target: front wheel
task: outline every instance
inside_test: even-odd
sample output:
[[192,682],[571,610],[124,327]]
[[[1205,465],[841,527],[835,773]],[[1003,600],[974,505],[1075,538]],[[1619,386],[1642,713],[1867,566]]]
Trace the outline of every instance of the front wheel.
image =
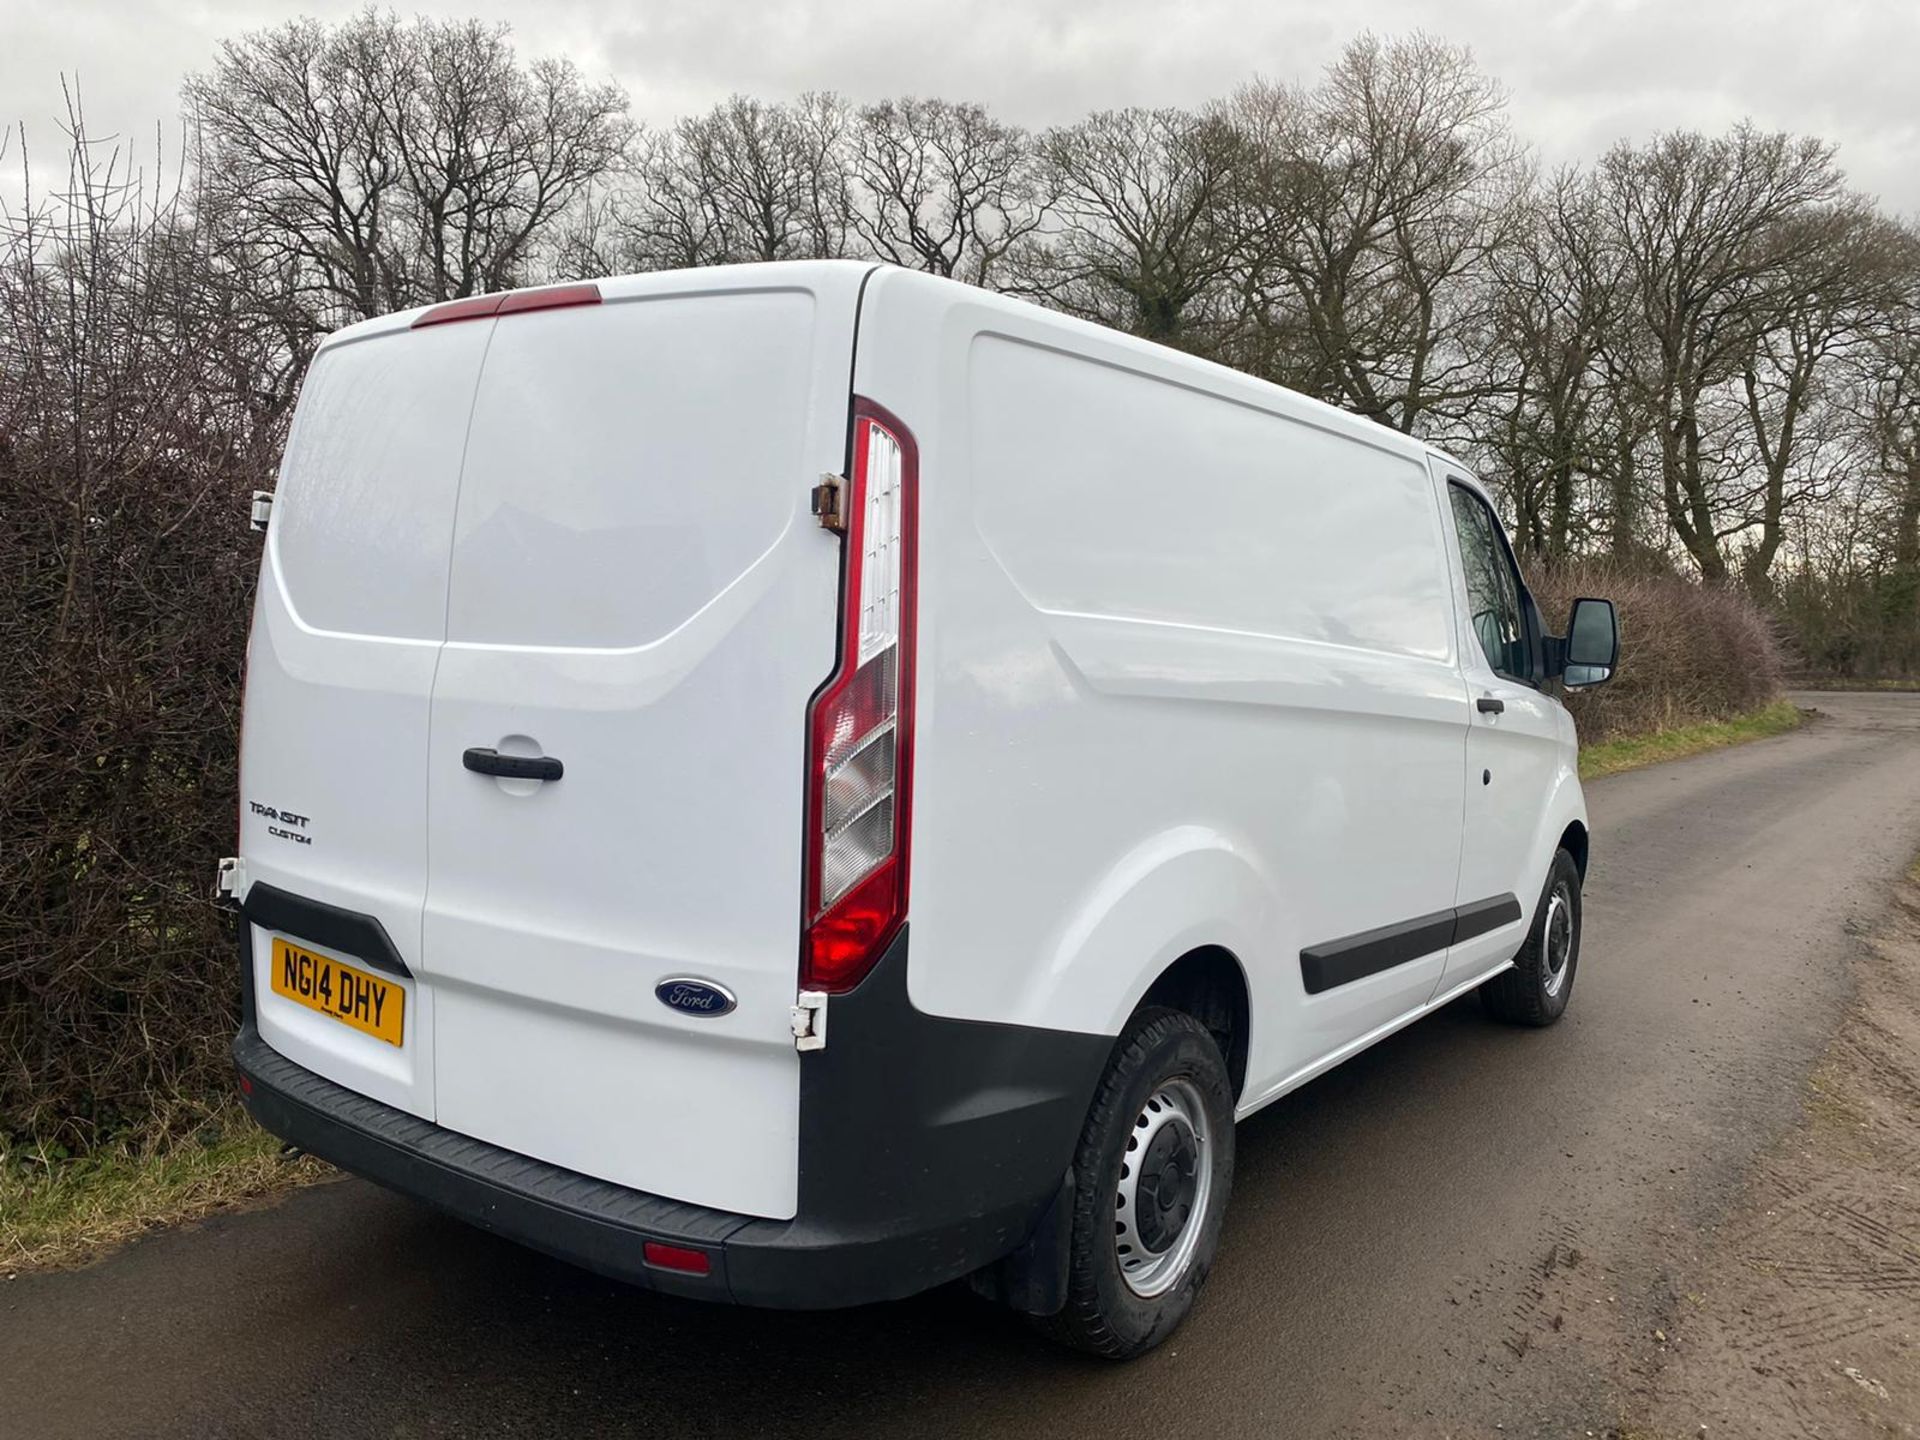
[[1493,1017],[1511,1023],[1540,1027],[1555,1023],[1566,1010],[1578,964],[1581,933],[1581,878],[1578,866],[1569,852],[1562,848],[1555,853],[1530,932],[1511,968],[1483,984],[1479,992],[1485,1009]]
[[1179,1325],[1191,1308],[1213,1262],[1232,1179],[1234,1150],[1233,1099],[1226,1068],[1211,1034],[1196,1019],[1181,1012],[1153,1007],[1137,1014],[1117,1043],[1084,1127],[1075,1162],[1074,1212],[1069,1247],[1068,1300],[1061,1313],[1035,1322],[1056,1340],[1107,1359],[1130,1359],[1154,1347]]

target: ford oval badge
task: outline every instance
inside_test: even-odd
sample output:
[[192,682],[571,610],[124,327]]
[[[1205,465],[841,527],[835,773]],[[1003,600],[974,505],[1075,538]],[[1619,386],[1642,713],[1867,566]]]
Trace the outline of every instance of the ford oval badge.
[[726,1015],[736,1008],[736,997],[722,985],[692,977],[669,977],[656,984],[655,994],[662,1004],[679,1012],[700,1017],[716,1017]]

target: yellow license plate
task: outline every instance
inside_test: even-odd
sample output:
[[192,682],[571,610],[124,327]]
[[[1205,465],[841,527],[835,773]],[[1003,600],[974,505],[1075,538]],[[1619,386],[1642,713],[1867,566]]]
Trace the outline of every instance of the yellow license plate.
[[331,957],[309,951],[277,937],[272,942],[271,987],[275,993],[397,1047],[403,1044],[404,991],[400,986]]

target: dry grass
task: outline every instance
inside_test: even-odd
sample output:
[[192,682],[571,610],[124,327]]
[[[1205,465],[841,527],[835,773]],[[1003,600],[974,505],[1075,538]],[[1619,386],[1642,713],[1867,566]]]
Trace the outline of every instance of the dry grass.
[[1794,729],[1804,722],[1804,713],[1784,699],[1734,719],[1673,728],[1648,735],[1620,737],[1582,748],[1579,763],[1581,778],[1592,779],[1750,741],[1772,737]]
[[228,1104],[189,1136],[157,1145],[109,1144],[79,1158],[46,1149],[0,1149],[0,1274],[83,1264],[157,1226],[188,1221],[324,1177],[329,1169],[312,1158],[286,1158],[280,1141],[259,1128],[236,1104]]

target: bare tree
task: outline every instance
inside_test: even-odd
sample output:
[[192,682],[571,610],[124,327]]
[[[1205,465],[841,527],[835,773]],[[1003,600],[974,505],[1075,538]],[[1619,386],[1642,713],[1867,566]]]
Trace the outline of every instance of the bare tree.
[[1600,354],[1617,322],[1621,290],[1618,255],[1601,224],[1597,193],[1587,177],[1569,169],[1556,175],[1542,191],[1529,193],[1505,244],[1489,256],[1487,326],[1474,345],[1488,364],[1487,396],[1477,428],[1497,478],[1512,499],[1521,545],[1547,560],[1561,560],[1573,550],[1579,485],[1607,473],[1618,458],[1609,442],[1610,421],[1618,419],[1606,403]]
[[1487,293],[1475,280],[1489,252],[1503,243],[1522,171],[1521,153],[1506,127],[1502,90],[1478,71],[1468,51],[1420,35],[1390,42],[1366,34],[1348,46],[1313,92],[1256,81],[1236,94],[1227,111],[1250,150],[1235,191],[1244,234],[1245,292],[1253,323],[1289,336],[1291,379],[1304,388],[1404,432],[1425,429],[1433,411],[1459,407],[1479,394],[1475,360],[1460,338],[1477,321],[1476,302]]
[[1784,256],[1779,273],[1756,301],[1759,311],[1755,339],[1740,378],[1745,412],[1754,450],[1758,495],[1754,511],[1758,532],[1742,556],[1743,577],[1750,591],[1763,592],[1785,536],[1785,521],[1790,509],[1826,498],[1840,482],[1840,472],[1822,457],[1851,461],[1858,437],[1846,414],[1832,402],[1834,359],[1856,346],[1871,345],[1878,322],[1898,304],[1906,237],[1855,196],[1834,206],[1784,220],[1781,227],[1797,233],[1778,239]]
[[633,262],[646,269],[846,255],[852,222],[844,139],[849,122],[846,104],[829,94],[810,94],[792,106],[771,105],[739,95],[652,138],[638,162],[639,190],[620,210],[618,223]]
[[1751,523],[1743,508],[1726,504],[1742,482],[1728,417],[1713,414],[1722,389],[1742,377],[1791,273],[1820,240],[1817,228],[1792,223],[1796,218],[1839,199],[1841,184],[1830,147],[1817,141],[1757,132],[1744,124],[1718,140],[1687,132],[1665,135],[1643,149],[1622,145],[1609,152],[1600,168],[1608,215],[1623,247],[1631,286],[1633,323],[1645,336],[1644,361],[1629,377],[1657,423],[1662,501],[1668,523],[1707,581],[1718,583],[1730,575],[1723,542]]
[[370,9],[336,27],[302,19],[223,43],[212,70],[189,79],[185,91],[208,191],[208,216],[254,253],[295,267],[319,326],[522,283],[535,271],[545,242],[570,204],[616,164],[631,133],[626,96],[617,86],[585,84],[569,61],[519,62],[504,27],[421,18],[407,24]]
[[1863,382],[1864,414],[1873,447],[1879,490],[1885,495],[1887,572],[1880,596],[1883,620],[1906,637],[1904,661],[1909,667],[1920,660],[1920,235],[1908,230],[1903,236],[1902,255],[1905,292],[1864,354],[1857,357]]
[[862,108],[853,138],[852,170],[862,201],[853,216],[854,228],[873,253],[891,262],[984,285],[992,282],[1006,253],[1038,228],[1046,214],[1038,190],[1035,161],[1025,131],[992,119],[979,105],[907,97]]
[[1065,309],[1167,343],[1192,345],[1196,307],[1232,273],[1237,249],[1226,202],[1228,186],[1242,148],[1234,129],[1218,118],[1175,109],[1102,111],[1073,126],[1048,132],[1039,142],[1043,185],[1052,198],[1052,224],[1042,240],[1025,250],[1021,276],[1012,288],[1041,297]]

